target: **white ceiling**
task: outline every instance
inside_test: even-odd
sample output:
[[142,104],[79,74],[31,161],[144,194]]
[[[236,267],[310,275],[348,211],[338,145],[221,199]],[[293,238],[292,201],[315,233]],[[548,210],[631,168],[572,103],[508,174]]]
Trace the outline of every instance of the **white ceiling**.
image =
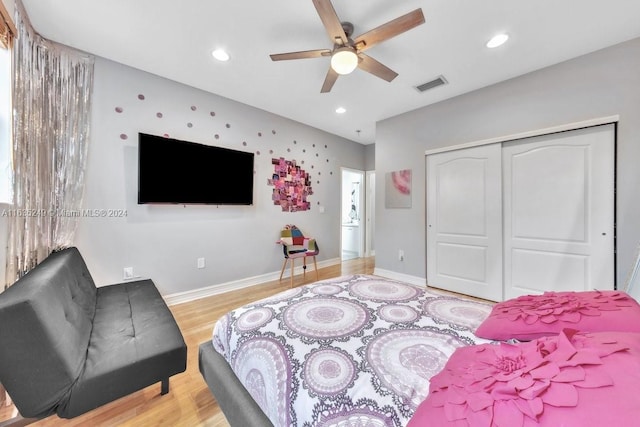
[[[310,0],[22,0],[35,29],[46,38],[155,74],[272,112],[363,144],[375,143],[375,122],[636,37],[640,37],[640,0],[624,0],[332,0],[339,19],[354,23],[356,36],[417,8],[423,8],[426,23],[370,49],[367,53],[400,74],[391,84],[360,70],[339,78],[330,93],[321,94],[320,90],[329,65],[329,57],[272,62],[268,54],[333,47]],[[413,87],[440,76],[447,78],[449,84],[421,94]],[[511,35],[507,44],[492,50],[485,47],[486,41],[500,31]],[[221,47],[230,53],[231,61],[224,63],[213,60],[211,50]],[[334,113],[340,105],[348,111],[341,115]]]

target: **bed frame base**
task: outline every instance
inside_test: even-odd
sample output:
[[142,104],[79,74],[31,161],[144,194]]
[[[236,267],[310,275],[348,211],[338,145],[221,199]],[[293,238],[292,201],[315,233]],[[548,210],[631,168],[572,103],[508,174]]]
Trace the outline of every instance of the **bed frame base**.
[[199,369],[207,384],[231,426],[256,427],[273,427],[273,425],[239,380],[225,359],[214,349],[211,340],[201,344],[199,348]]

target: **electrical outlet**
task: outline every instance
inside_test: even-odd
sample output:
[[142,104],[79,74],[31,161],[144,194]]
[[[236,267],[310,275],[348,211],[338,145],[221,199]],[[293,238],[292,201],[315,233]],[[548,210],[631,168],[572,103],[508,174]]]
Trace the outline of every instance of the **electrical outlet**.
[[205,258],[198,258],[197,261],[197,267],[198,269],[202,269],[205,268]]
[[398,254],[398,260],[400,261],[404,261],[404,251],[401,249],[399,249]]
[[125,267],[123,270],[123,277],[125,280],[134,278],[134,272],[133,267]]

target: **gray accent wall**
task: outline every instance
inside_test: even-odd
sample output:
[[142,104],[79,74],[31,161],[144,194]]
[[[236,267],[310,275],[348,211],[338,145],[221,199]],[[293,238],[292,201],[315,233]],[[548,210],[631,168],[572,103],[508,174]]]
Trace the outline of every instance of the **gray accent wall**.
[[[558,64],[379,122],[375,147],[376,171],[381,184],[389,171],[412,168],[412,209],[386,209],[384,205],[384,185],[377,185],[376,228],[376,268],[426,279],[425,206],[425,151],[433,149],[489,139],[598,118],[618,115],[617,138],[617,283],[621,286],[632,266],[635,252],[640,239],[640,166],[640,39],[636,39]],[[398,249],[404,249],[405,261],[398,261]]]
[[[365,146],[273,114],[104,59],[96,58],[90,143],[84,203],[85,209],[108,209],[117,214],[126,211],[126,216],[82,217],[77,232],[76,241],[98,285],[122,281],[124,267],[133,267],[135,275],[153,278],[163,295],[176,294],[272,273],[279,273],[283,260],[282,248],[275,244],[283,225],[293,223],[317,239],[321,250],[317,262],[340,260],[340,191],[340,167],[364,170],[365,166]],[[254,206],[137,205],[137,132],[148,133],[212,145],[255,152]],[[273,172],[272,158],[295,159],[311,175],[314,194],[310,196],[311,210],[302,212],[284,212],[272,202],[272,188],[266,184]],[[221,176],[210,185],[233,185],[233,176]],[[198,270],[196,260],[205,257],[206,267]],[[210,78],[216,78],[213,65]]]
[[366,171],[370,171],[375,170],[375,144],[370,144],[365,146],[364,150],[365,154],[365,166],[364,166]]

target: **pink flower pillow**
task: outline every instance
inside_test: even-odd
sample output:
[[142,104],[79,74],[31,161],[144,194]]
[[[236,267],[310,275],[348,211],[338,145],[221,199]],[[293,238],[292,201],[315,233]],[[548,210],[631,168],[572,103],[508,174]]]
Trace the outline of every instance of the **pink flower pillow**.
[[640,305],[626,293],[617,291],[586,291],[582,292],[547,292],[541,295],[531,295],[523,296],[496,304],[487,318],[475,331],[475,336],[495,340],[506,340],[511,339],[530,340],[550,335],[556,335],[565,328],[571,328],[586,332],[609,331],[632,332],[640,332]]
[[640,333],[602,332],[586,334],[567,329],[559,335],[519,344],[487,344],[459,348],[453,354],[441,372],[431,379],[429,396],[419,406],[407,427],[470,426],[520,427],[541,426],[555,427],[614,426],[638,425],[640,417]]

